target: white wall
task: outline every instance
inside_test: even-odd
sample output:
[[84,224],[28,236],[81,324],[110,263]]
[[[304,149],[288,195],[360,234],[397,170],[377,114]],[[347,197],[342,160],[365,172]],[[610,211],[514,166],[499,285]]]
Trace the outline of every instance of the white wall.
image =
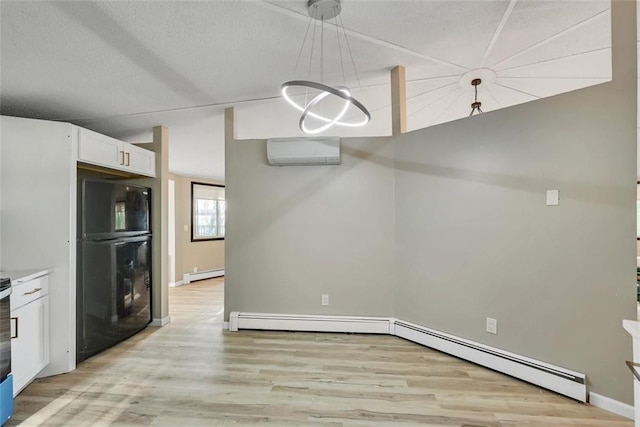
[[47,376],[70,371],[75,368],[75,311],[76,271],[75,263],[76,215],[76,172],[74,156],[77,131],[71,124],[2,116],[0,120],[2,145],[1,181],[1,191],[3,207],[1,216],[3,225],[1,239],[2,257],[2,269],[9,270],[44,268],[53,268],[50,278],[50,363],[44,372]]

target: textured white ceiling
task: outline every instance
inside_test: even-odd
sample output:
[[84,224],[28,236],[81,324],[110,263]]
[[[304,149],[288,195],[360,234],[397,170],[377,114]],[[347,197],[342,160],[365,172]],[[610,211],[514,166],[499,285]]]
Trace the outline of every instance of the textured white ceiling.
[[[285,1],[248,0],[244,1],[0,2],[0,110],[2,114],[69,121],[125,140],[149,141],[153,125],[168,125],[170,132],[170,170],[184,174],[224,180],[223,107],[236,105],[239,138],[257,138],[299,135],[297,114],[279,96],[281,84],[288,79],[308,77],[303,67],[293,70],[309,20],[305,0]],[[389,70],[396,65],[406,66],[410,130],[468,116],[474,92],[468,82],[475,74],[470,70],[489,68],[478,93],[484,112],[608,81],[611,77],[609,1],[565,1],[505,0],[468,1],[344,0],[342,16],[361,82],[359,88],[349,68],[346,75],[354,94],[374,115],[370,126],[339,133],[344,136],[390,134]],[[343,79],[334,38],[327,37],[325,44],[325,82]],[[328,24],[325,28],[328,36],[334,28]]]

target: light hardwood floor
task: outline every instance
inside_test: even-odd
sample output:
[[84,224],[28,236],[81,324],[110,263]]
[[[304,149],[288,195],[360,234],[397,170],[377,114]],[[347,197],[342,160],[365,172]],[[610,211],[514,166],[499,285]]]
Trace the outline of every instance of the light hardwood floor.
[[346,426],[561,426],[632,427],[631,421],[500,374],[392,336],[306,333],[222,331],[224,285],[221,278],[191,284],[170,290],[172,323],[162,328],[149,328],[131,339],[83,363],[73,373],[35,381],[17,397],[15,417],[7,425],[40,426],[117,426],[154,425],[179,427],[252,424]]

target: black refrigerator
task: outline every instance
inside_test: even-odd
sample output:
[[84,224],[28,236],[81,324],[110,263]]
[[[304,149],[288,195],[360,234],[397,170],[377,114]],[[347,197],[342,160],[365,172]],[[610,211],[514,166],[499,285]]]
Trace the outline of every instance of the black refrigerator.
[[145,328],[151,322],[151,242],[152,238],[150,224],[151,190],[145,187],[92,179],[78,179],[78,221],[77,288],[76,359],[78,363],[128,338]]

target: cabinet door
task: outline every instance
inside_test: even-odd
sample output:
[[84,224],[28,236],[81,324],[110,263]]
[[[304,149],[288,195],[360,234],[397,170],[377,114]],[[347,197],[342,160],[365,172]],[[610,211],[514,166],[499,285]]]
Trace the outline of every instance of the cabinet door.
[[124,147],[125,155],[125,165],[127,169],[140,174],[148,176],[155,177],[155,153],[132,144],[125,143]]
[[11,312],[12,322],[12,336],[17,337],[12,339],[12,354],[11,354],[14,391],[14,397],[49,363],[49,353],[48,308],[48,297],[43,297]]
[[86,129],[79,128],[78,155],[78,160],[80,161],[123,170],[125,162],[125,156],[123,148],[123,142],[118,140]]

